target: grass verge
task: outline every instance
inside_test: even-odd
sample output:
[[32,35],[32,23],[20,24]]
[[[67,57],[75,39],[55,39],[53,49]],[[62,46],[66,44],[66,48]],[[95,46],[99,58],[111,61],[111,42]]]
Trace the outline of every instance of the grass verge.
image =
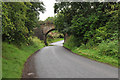
[[[93,60],[108,64],[112,66],[118,67],[118,63],[119,65],[118,61],[118,57],[112,55],[108,55],[108,56],[101,53],[102,52],[103,52],[108,48],[110,47],[105,47],[102,51],[100,47],[104,47],[102,46],[101,45],[93,48],[88,48],[88,49],[83,47],[86,47],[84,46],[77,47],[75,46],[71,46],[74,44],[72,44],[70,39],[68,40],[64,43],[64,47],[67,48],[72,51],[72,52],[77,54],[88,58]],[[115,48],[110,48],[113,49]],[[103,44],[102,42],[101,44]],[[107,46],[109,46],[108,44]]]
[[[79,49],[80,48],[72,50],[72,52],[77,53],[78,55],[85,56],[86,57],[100,62],[106,63],[110,65],[118,67],[118,59],[113,57],[110,57],[110,56],[103,56],[98,54],[99,52],[97,50],[93,50],[93,49]],[[79,50],[78,49],[79,49]]]
[[41,48],[43,48],[45,46],[43,42],[38,39],[39,38],[34,37],[32,40],[33,43],[29,45],[22,45],[22,46],[18,48],[19,47],[12,44],[9,44],[5,42],[3,42],[2,47],[2,77],[5,78],[21,78],[23,67],[24,69],[24,64],[29,56],[33,54],[33,53]]

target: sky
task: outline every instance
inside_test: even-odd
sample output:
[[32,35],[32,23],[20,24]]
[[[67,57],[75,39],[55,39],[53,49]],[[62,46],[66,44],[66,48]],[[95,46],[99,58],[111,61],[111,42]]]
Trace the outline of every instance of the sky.
[[42,0],[45,6],[46,10],[44,13],[40,13],[40,17],[39,15],[40,19],[41,20],[43,21],[49,17],[53,17],[54,15],[54,5],[56,1],[54,0]]

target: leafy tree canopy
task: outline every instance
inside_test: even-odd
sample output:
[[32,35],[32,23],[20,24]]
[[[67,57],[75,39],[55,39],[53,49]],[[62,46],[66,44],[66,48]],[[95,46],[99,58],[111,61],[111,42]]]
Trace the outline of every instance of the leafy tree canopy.
[[2,36],[3,41],[11,42],[16,44],[20,44],[24,42],[30,43],[29,42],[29,38],[32,34],[33,32],[33,28],[36,27],[36,24],[38,20],[39,12],[39,11],[44,12],[45,8],[44,9],[44,5],[41,1],[41,3],[35,2],[2,2],[2,19],[3,17],[2,24],[2,32],[3,30]]
[[118,17],[120,6],[120,4],[115,2],[60,2],[62,3],[58,3],[53,7],[55,8],[55,12],[57,15],[55,19],[55,25],[56,27],[60,32],[67,33],[70,35],[74,35],[79,42],[80,40],[80,43],[86,43],[92,39],[95,43],[101,42],[103,40],[111,39],[112,41],[112,38],[117,39],[118,32],[117,34],[118,26],[119,22],[118,24],[119,17]]

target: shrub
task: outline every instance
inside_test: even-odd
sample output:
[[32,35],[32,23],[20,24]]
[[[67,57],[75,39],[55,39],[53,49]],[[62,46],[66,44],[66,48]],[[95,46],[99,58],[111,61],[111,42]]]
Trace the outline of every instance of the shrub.
[[70,49],[72,49],[76,47],[79,47],[81,44],[81,40],[77,40],[80,38],[76,38],[76,37],[72,35],[68,38],[67,39],[64,44],[64,46]]
[[99,44],[97,47],[100,55],[104,55],[117,57],[118,55],[118,43],[117,42],[119,41],[115,40],[114,41],[106,42],[108,41],[103,41],[100,43]]

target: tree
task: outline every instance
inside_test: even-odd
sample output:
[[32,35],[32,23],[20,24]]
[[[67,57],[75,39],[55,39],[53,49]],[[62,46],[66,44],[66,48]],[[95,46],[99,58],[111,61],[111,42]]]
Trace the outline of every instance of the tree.
[[44,12],[43,11],[46,9],[42,6],[44,6],[43,3],[27,2],[3,2],[2,5],[3,5],[2,10],[2,19],[3,17],[2,23],[3,27],[2,25],[3,34],[2,32],[3,41],[7,41],[7,42],[11,43],[11,42],[16,44],[20,44],[24,42],[30,43],[29,42],[29,38],[32,34],[33,28],[36,27],[36,24],[38,20],[38,14],[39,16],[38,11]]
[[71,35],[74,35],[75,38],[82,43],[86,44],[87,42],[92,40],[94,43],[98,43],[102,41],[102,40],[106,40],[114,37],[113,34],[111,33],[115,33],[114,35],[116,35],[117,37],[118,17],[119,19],[118,14],[119,10],[118,10],[120,5],[119,3],[107,2],[108,3],[98,2],[60,2],[62,3],[57,3],[54,7],[57,14],[56,18],[55,25],[59,31],[65,32],[67,28],[67,33]]

